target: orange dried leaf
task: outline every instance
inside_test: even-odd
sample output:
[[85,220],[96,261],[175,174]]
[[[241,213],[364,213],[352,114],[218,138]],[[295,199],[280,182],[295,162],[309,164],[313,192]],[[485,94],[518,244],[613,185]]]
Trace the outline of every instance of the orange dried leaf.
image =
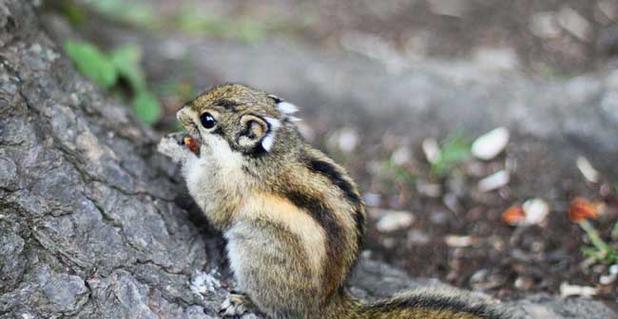
[[507,224],[513,226],[519,225],[523,223],[525,219],[525,214],[523,208],[520,206],[512,206],[503,212],[502,217],[502,221]]
[[577,223],[578,222],[589,218],[596,219],[599,214],[599,205],[591,202],[585,198],[577,197],[571,201],[568,213],[568,216],[571,222]]
[[195,154],[198,154],[198,145],[195,139],[194,139],[189,136],[185,136],[183,140],[183,142],[189,149],[189,150]]

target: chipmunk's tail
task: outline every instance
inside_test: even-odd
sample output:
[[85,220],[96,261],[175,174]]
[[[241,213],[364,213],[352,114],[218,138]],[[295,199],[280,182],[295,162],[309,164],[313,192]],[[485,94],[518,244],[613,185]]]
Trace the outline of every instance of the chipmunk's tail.
[[505,308],[496,302],[482,298],[473,298],[467,293],[457,290],[426,290],[425,289],[406,293],[393,298],[368,304],[363,304],[346,295],[342,295],[337,305],[335,305],[328,317],[332,319],[516,319]]

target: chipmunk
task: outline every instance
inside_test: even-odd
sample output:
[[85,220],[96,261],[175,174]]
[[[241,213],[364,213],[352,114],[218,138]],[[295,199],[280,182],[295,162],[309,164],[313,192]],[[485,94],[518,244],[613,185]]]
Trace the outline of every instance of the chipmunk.
[[375,318],[475,319],[480,318],[504,319],[509,317],[491,304],[469,302],[467,296],[430,292],[411,293],[385,301],[364,305],[347,294],[344,284],[358,257],[365,228],[365,207],[355,183],[342,167],[304,141],[295,124],[295,106],[274,95],[239,84],[225,84],[213,88],[182,107],[176,116],[188,133],[174,133],[163,138],[158,149],[182,164],[182,172],[191,195],[213,226],[222,232],[227,241],[227,255],[240,293],[232,293],[222,305],[221,316],[237,317],[254,308],[273,318],[330,318],[334,319]]

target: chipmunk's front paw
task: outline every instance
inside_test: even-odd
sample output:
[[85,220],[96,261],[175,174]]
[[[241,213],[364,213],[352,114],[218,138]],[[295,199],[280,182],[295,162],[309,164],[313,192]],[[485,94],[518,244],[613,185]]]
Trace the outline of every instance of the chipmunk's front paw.
[[247,295],[241,293],[233,292],[228,295],[228,296],[224,302],[220,305],[219,315],[224,318],[239,318],[243,319],[258,318],[255,314],[249,312],[255,308],[254,305]]

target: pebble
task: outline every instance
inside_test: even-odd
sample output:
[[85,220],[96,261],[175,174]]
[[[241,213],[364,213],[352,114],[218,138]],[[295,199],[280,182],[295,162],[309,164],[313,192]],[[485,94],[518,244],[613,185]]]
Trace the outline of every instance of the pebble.
[[422,141],[422,149],[424,154],[426,158],[429,163],[435,163],[439,160],[440,154],[440,148],[438,143],[436,139],[430,138],[428,138]]
[[501,170],[497,172],[482,179],[478,183],[478,190],[481,192],[487,192],[495,190],[507,185],[510,180],[510,176],[508,172],[504,170]]
[[535,225],[542,224],[545,220],[550,211],[550,207],[548,203],[544,200],[540,198],[533,198],[524,202],[522,205],[523,210],[525,214],[525,218],[523,223],[529,225]]
[[394,164],[398,165],[402,165],[405,164],[410,161],[412,155],[410,151],[407,147],[400,147],[394,151],[391,156],[391,160]]
[[589,41],[592,33],[592,29],[589,21],[587,20],[580,14],[575,10],[569,7],[563,7],[558,14],[558,22],[561,27],[582,41]]
[[617,18],[618,16],[618,4],[611,0],[604,0],[598,2],[598,7],[599,9],[608,19],[613,20]]
[[611,284],[616,281],[617,278],[618,280],[618,264],[615,264],[611,266],[610,265],[608,273],[609,274],[600,276],[599,281],[599,283],[603,285],[607,285]]
[[380,194],[374,193],[365,193],[363,196],[363,201],[364,199],[366,205],[370,207],[376,207],[380,205],[382,197]]
[[536,36],[542,38],[548,39],[555,38],[559,36],[561,31],[557,19],[555,12],[538,12],[533,14],[530,20],[529,27],[530,31]]
[[482,135],[475,140],[472,145],[471,150],[472,154],[477,158],[483,160],[490,160],[494,158],[502,152],[505,148],[508,143],[510,135],[508,129],[504,127],[499,127]]
[[436,198],[441,196],[442,192],[442,187],[440,184],[436,184],[423,182],[418,182],[420,183],[416,183],[416,188],[419,193],[426,196]]
[[490,70],[505,71],[514,70],[519,67],[520,63],[516,53],[512,48],[480,48],[474,52],[473,61],[482,68]]
[[359,141],[359,137],[357,132],[351,128],[343,128],[332,135],[329,140],[330,144],[337,147],[340,150],[346,153],[351,153],[356,147]]
[[403,211],[383,211],[381,216],[378,221],[376,225],[377,230],[382,233],[387,233],[408,228],[413,224],[414,220],[414,216],[411,212]]
[[408,245],[413,246],[419,246],[424,245],[429,243],[431,239],[429,235],[424,232],[420,230],[419,230],[414,229],[409,232],[408,233],[407,241]]
[[431,12],[437,15],[449,16],[462,18],[465,12],[468,7],[468,2],[465,0],[428,0],[429,8]]
[[600,175],[598,171],[594,168],[587,158],[583,157],[584,156],[579,156],[576,160],[576,165],[579,170],[582,174],[586,180],[592,183],[597,183],[599,180]]
[[564,281],[560,286],[560,296],[564,298],[567,297],[572,296],[591,297],[597,294],[597,289],[593,287],[587,286],[571,285]]
[[469,247],[473,245],[475,241],[474,237],[469,236],[449,235],[445,237],[445,241],[446,245],[450,247],[461,248]]

